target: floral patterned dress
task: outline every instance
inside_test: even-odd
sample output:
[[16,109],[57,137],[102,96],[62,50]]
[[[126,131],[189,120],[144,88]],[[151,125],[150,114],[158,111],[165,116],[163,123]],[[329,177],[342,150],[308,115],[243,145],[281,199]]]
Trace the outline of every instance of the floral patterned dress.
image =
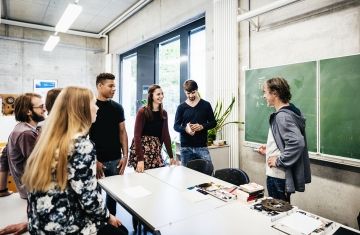
[[103,207],[102,196],[98,189],[96,174],[96,156],[94,146],[87,136],[80,136],[75,139],[74,150],[69,154],[68,169],[68,187],[63,191],[55,185],[46,192],[33,192],[28,194],[28,210],[29,230],[30,234],[96,234],[99,228],[106,225],[109,217],[109,211]]

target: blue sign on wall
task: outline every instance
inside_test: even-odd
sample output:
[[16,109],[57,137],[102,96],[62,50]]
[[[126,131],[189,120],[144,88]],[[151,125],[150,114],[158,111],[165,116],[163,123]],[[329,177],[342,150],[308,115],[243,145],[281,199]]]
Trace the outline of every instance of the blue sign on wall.
[[48,81],[44,82],[46,81],[41,81],[35,84],[35,88],[55,88],[56,86],[56,82],[54,81],[50,82]]

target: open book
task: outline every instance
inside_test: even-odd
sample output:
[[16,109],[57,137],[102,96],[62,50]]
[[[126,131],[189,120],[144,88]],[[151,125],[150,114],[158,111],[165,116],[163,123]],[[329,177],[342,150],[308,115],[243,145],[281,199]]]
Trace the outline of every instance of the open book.
[[258,191],[263,191],[264,189],[264,187],[263,186],[253,182],[252,183],[244,184],[239,186],[240,189],[246,192],[252,194],[250,193],[260,192]]
[[235,200],[237,199],[237,195],[231,192],[235,189],[237,189],[237,187],[236,186],[232,187],[228,187],[218,184],[216,184],[212,182],[208,183],[205,183],[198,185],[195,186],[196,190],[201,193],[204,194],[208,194],[226,202],[229,201]]

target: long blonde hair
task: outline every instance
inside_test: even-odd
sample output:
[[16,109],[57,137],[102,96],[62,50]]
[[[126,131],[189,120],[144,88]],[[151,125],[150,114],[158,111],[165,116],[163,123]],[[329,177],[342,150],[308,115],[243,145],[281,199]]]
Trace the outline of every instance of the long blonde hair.
[[[88,88],[72,87],[68,87],[63,89],[57,98],[50,114],[46,121],[39,138],[27,162],[24,174],[22,180],[29,192],[38,191],[47,191],[51,185],[51,183],[56,183],[63,191],[67,186],[67,172],[68,156],[73,147],[73,143],[74,137],[78,134],[87,134],[92,123],[90,106],[90,102],[94,97],[93,93]],[[55,182],[52,177],[55,176]]]

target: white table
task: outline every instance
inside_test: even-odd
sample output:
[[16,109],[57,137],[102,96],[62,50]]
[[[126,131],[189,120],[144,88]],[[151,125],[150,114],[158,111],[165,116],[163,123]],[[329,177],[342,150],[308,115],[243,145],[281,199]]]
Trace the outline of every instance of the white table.
[[170,185],[175,188],[181,191],[186,190],[190,187],[204,183],[214,182],[214,183],[223,185],[231,187],[233,185],[224,181],[215,178],[208,175],[204,174],[183,166],[171,166],[169,167],[165,167],[146,170],[145,173],[158,179],[165,183]]
[[[99,180],[99,184],[105,191],[125,208],[131,214],[138,218],[151,229],[156,230],[176,222],[218,207],[225,205],[226,203],[209,195],[204,200],[193,202],[186,197],[186,191],[182,192],[174,187],[146,173],[138,173],[134,172],[134,173],[108,177]],[[129,190],[136,188],[143,189],[151,193],[141,197],[129,194]],[[204,183],[209,181],[200,181]],[[166,170],[166,168],[160,168]]]
[[199,235],[232,234],[253,235],[257,234],[262,235],[274,235],[278,234],[285,235],[283,233],[271,228],[271,222],[270,218],[263,216],[256,211],[249,209],[249,207],[236,203],[232,203],[201,214],[190,217],[186,220],[181,221],[160,229],[161,235],[181,235],[185,234],[190,235]]
[[[145,171],[145,173],[133,173],[109,177],[99,180],[99,184],[106,191],[118,202],[133,215],[137,217],[145,225],[157,233],[159,232],[163,235],[190,235],[237,234],[264,234],[271,235],[280,234],[285,234],[271,227],[276,222],[272,222],[270,217],[257,211],[250,209],[248,204],[237,201],[224,202],[209,195],[205,200],[197,201],[191,201],[186,196],[189,192],[188,188],[202,183],[213,182],[228,186],[232,185],[212,177],[181,166],[175,167],[164,167]],[[130,195],[128,189],[141,188],[150,194],[139,197],[136,194]],[[330,235],[340,226],[344,226],[334,222],[334,229],[325,232]]]
[[[209,235],[228,234],[257,235],[284,235],[285,233],[271,227],[285,217],[284,217],[272,222],[268,216],[257,211],[251,209],[247,206],[235,203],[232,203],[215,209],[208,212],[192,216],[187,219],[162,228],[160,231],[161,235],[180,235],[185,234],[190,235],[194,234],[198,235],[203,234]],[[315,234],[321,234],[332,235],[341,226],[360,235],[360,231],[335,222],[333,222],[326,230]],[[296,235],[300,235],[297,232]]]
[[[2,228],[8,225],[23,222],[27,222],[27,202],[25,199],[21,199],[19,193],[14,193],[10,195],[5,197],[0,197],[0,228]],[[29,233],[24,233],[27,234]]]

